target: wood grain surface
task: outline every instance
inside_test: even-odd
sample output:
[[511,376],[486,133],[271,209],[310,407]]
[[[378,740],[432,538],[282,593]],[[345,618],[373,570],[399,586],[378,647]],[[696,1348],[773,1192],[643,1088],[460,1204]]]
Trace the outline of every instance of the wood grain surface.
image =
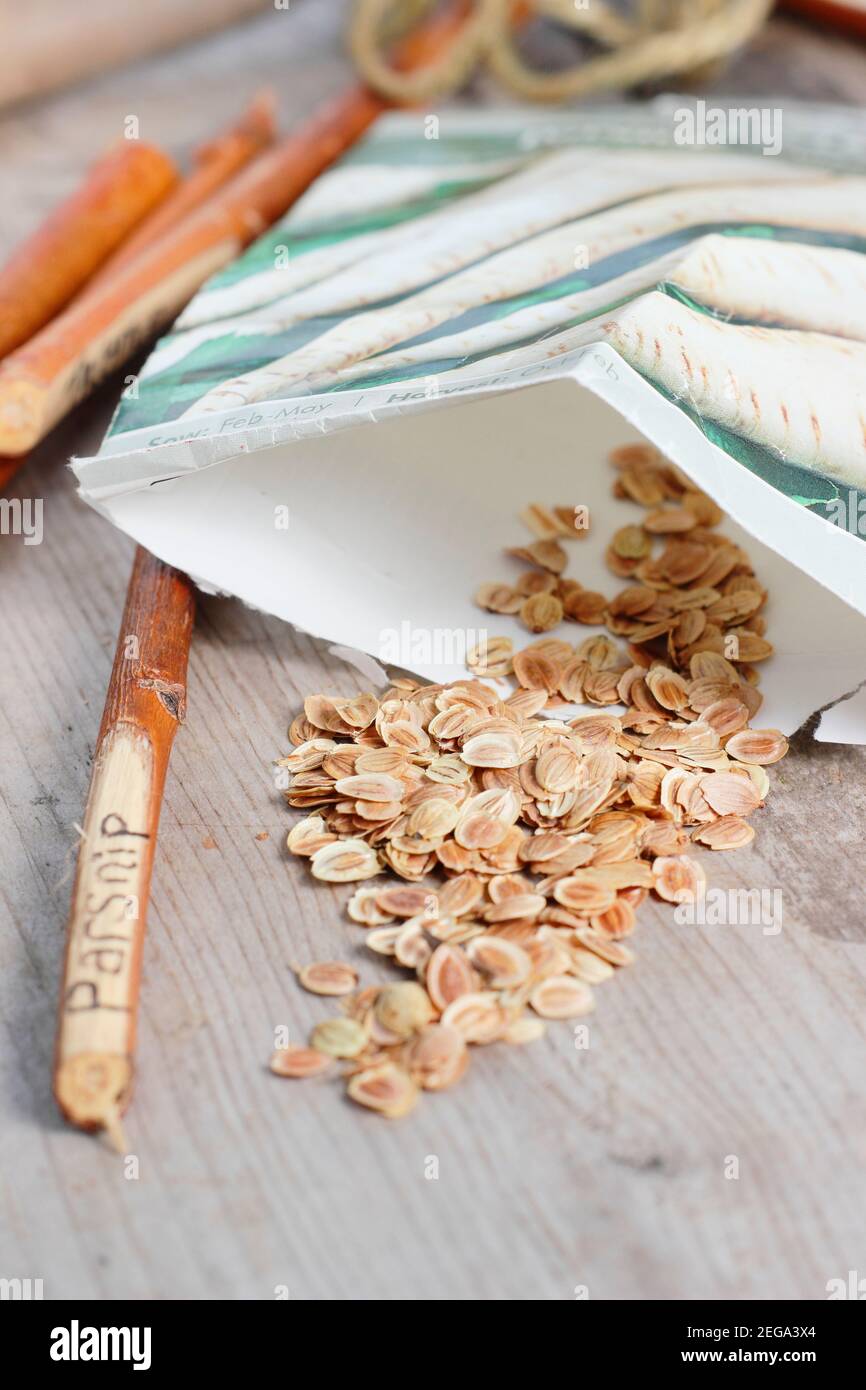
[[[582,1285],[592,1298],[824,1298],[827,1280],[866,1269],[866,1094],[866,955],[861,886],[866,750],[817,745],[806,728],[773,776],[774,792],[749,850],[712,859],[714,885],[783,890],[784,930],[766,936],[759,926],[677,927],[662,905],[645,904],[634,943],[639,963],[599,990],[588,1050],[577,1050],[568,1024],[529,1047],[480,1049],[459,1088],[427,1099],[407,1121],[389,1123],[349,1105],[337,1084],[281,1082],[266,1070],[277,1025],[299,1038],[329,1007],[295,987],[289,961],[362,954],[341,910],[346,891],[315,885],[282,848],[289,821],[269,764],[286,750],[287,721],[308,690],[351,693],[364,683],[322,645],[235,602],[202,597],[189,668],[187,721],[176,738],[163,807],[144,960],[137,1093],[126,1124],[137,1167],[62,1123],[51,1094],[52,1049],[65,924],[92,755],[134,546],[76,499],[64,460],[97,447],[118,391],[112,382],[39,448],[8,494],[44,501],[43,544],[0,536],[0,1008],[0,1277],[43,1278],[46,1297],[273,1298],[281,1285],[296,1299],[571,1299]],[[269,79],[277,86],[286,123],[346,80],[340,33],[345,7],[303,2],[227,34],[8,115],[0,124],[4,250],[73,185],[88,161],[136,113],[143,138],[166,142],[178,155]],[[854,101],[864,91],[865,51],[788,21],[774,23],[717,89]],[[424,1177],[428,1157],[439,1158],[439,1180]],[[367,980],[387,973],[363,955]]]

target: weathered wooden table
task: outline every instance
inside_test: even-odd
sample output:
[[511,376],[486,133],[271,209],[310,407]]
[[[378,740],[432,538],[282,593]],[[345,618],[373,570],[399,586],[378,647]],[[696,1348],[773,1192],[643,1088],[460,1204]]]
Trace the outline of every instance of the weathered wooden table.
[[[355,691],[357,676],[318,644],[233,602],[202,598],[191,657],[188,722],[175,743],[158,849],[143,980],[138,1087],[127,1129],[139,1176],[98,1141],[63,1127],[50,1096],[50,1069],[62,941],[88,774],[130,564],[132,544],[76,499],[64,460],[97,446],[118,390],[115,382],[54,434],[12,488],[13,495],[44,499],[44,543],[0,538],[3,614],[0,669],[0,984],[5,1039],[0,1060],[0,1276],[43,1278],[45,1296],[271,1299],[280,1285],[294,1298],[571,1299],[580,1285],[594,1298],[825,1297],[826,1281],[866,1267],[866,956],[861,886],[866,750],[817,745],[804,730],[781,768],[752,849],[713,860],[714,884],[784,889],[784,931],[765,936],[759,927],[675,927],[669,910],[647,903],[635,941],[640,963],[600,992],[588,1050],[578,1051],[566,1024],[535,1046],[479,1052],[464,1083],[395,1124],[361,1112],[329,1085],[280,1082],[266,1070],[276,1024],[299,1036],[327,1010],[293,984],[290,960],[347,954],[342,894],[313,883],[282,848],[289,818],[273,783],[270,761],[284,751],[286,722],[307,690]],[[115,74],[0,121],[0,189],[4,243],[12,244],[75,182],[87,160],[138,114],[142,135],[180,150],[228,115],[265,79],[275,82],[287,123],[346,80],[339,35],[345,7],[301,4],[164,59]],[[721,90],[855,100],[866,90],[866,51],[779,21],[730,72]]]

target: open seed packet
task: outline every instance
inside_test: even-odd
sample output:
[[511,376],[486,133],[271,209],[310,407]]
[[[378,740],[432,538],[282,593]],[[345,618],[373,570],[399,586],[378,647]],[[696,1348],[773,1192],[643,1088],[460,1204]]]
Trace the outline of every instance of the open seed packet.
[[[641,484],[621,469],[614,497],[606,457],[619,446],[648,440],[675,468],[657,506],[675,510],[684,485],[709,496],[729,517],[720,530],[747,552],[766,591],[774,654],[761,671],[762,721],[789,733],[823,709],[819,737],[866,743],[866,701],[854,696],[866,673],[866,184],[841,114],[787,112],[781,152],[679,145],[670,98],[651,111],[607,107],[593,115],[503,112],[389,115],[238,261],[204,286],[160,343],[124,397],[99,455],[74,462],[82,496],[145,546],[210,590],[231,594],[331,641],[440,682],[464,676],[468,652],[495,637],[530,640],[517,612],[484,610],[474,598],[485,583],[513,584],[535,559],[519,553],[541,536],[519,520],[530,503],[579,518],[566,574],[586,590],[613,598],[640,564],[610,569],[610,535],[647,515]],[[762,660],[761,635],[735,616],[718,625],[723,655],[731,635],[742,638],[744,666]],[[703,543],[701,507],[691,517],[661,518],[660,543]],[[554,635],[576,641],[606,624],[601,610],[577,631],[566,622]],[[664,566],[647,581],[663,593]]]

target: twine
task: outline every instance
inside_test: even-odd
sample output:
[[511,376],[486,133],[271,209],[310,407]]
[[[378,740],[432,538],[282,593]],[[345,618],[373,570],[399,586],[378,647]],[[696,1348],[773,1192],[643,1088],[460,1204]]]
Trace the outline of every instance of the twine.
[[[639,0],[627,16],[600,0],[587,0],[585,9],[578,0],[470,0],[466,24],[441,60],[412,73],[398,72],[388,63],[387,50],[391,42],[435,7],[436,0],[356,0],[349,32],[350,49],[358,68],[368,84],[394,102],[415,103],[445,96],[462,87],[477,70],[487,67],[514,96],[538,102],[560,102],[673,77],[703,78],[756,33],[772,8],[773,0]],[[521,21],[531,14],[550,19],[589,38],[608,50],[562,72],[542,72],[527,65],[515,45],[515,32]]]

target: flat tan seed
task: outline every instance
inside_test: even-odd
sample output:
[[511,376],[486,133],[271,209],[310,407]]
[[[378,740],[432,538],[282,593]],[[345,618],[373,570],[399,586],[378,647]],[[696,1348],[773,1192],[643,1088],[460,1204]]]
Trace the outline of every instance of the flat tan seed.
[[735,667],[723,656],[717,653],[707,651],[697,653],[691,657],[689,664],[690,673],[694,680],[711,679],[725,684],[738,685],[739,678]]
[[682,504],[690,509],[695,515],[699,525],[709,527],[716,526],[724,520],[724,514],[715,502],[707,495],[697,490],[684,492],[682,499]]
[[379,705],[377,698],[371,692],[366,692],[345,700],[338,700],[334,702],[336,712],[343,722],[355,730],[361,731],[367,728],[375,719]]
[[468,766],[475,767],[509,768],[519,766],[521,759],[520,735],[515,731],[514,735],[500,732],[483,732],[465,740],[460,751],[461,758]]
[[717,851],[737,849],[744,847],[754,839],[755,831],[751,825],[736,815],[726,815],[713,822],[699,827],[692,835],[692,839]]
[[584,870],[562,879],[555,885],[553,895],[557,902],[569,910],[584,915],[597,914],[611,908],[616,898],[615,890],[593,875],[593,870]]
[[489,992],[476,992],[462,995],[449,1004],[442,1016],[441,1022],[458,1030],[467,1042],[482,1045],[491,1043],[502,1036],[509,1022],[506,1013],[498,1004],[496,994]]
[[339,1058],[351,1058],[360,1054],[368,1042],[368,1032],[362,1023],[354,1018],[339,1017],[324,1020],[313,1029],[310,1040],[313,1049],[330,1057]]
[[620,967],[633,963],[634,959],[634,953],[619,941],[590,925],[575,928],[574,935],[575,941],[579,943],[613,965]]
[[651,869],[645,860],[633,859],[595,865],[588,871],[599,885],[605,885],[617,891],[640,887],[652,887]]
[[568,836],[554,831],[540,832],[526,839],[521,847],[519,856],[522,861],[534,864],[553,859],[571,847],[572,841]]
[[702,720],[716,731],[720,738],[727,738],[746,727],[749,717],[749,711],[743,703],[735,697],[731,696],[717,701],[706,707],[701,713]]
[[546,705],[547,691],[540,689],[517,689],[505,702],[505,707],[513,714],[530,721]]
[[379,954],[387,956],[395,956],[396,943],[403,929],[403,924],[398,925],[372,929],[365,936],[364,943],[368,948]]
[[533,990],[529,998],[529,1003],[536,1014],[545,1019],[569,1019],[585,1015],[593,1009],[594,1001],[591,987],[583,981],[568,975],[554,975],[540,982]]
[[422,914],[434,918],[438,910],[438,901],[437,894],[429,888],[422,886],[391,885],[376,890],[375,897],[376,904],[380,911],[393,917],[412,918]]
[[388,1118],[400,1118],[412,1110],[418,1099],[418,1088],[408,1073],[389,1061],[357,1073],[350,1078],[347,1087],[347,1093],[352,1100]]
[[549,594],[556,593],[559,581],[557,576],[549,571],[529,570],[520,575],[515,583],[515,589],[522,595],[524,599],[537,594]]
[[605,622],[607,611],[607,598],[599,592],[587,590],[567,594],[563,602],[565,616],[584,625],[600,625]]
[[378,994],[374,1008],[375,1017],[381,1025],[399,1038],[407,1038],[431,1020],[433,1013],[431,1002],[422,986],[412,981],[385,986]]
[[567,562],[567,554],[557,540],[536,540],[530,546],[512,548],[507,553],[521,560],[534,564],[555,574],[561,574],[565,569]]
[[583,503],[571,506],[554,506],[553,511],[560,524],[562,534],[572,539],[576,537],[582,539],[589,534],[590,526],[589,508]]
[[768,765],[776,762],[785,756],[788,750],[788,740],[781,732],[775,729],[758,730],[754,729],[743,729],[727,741],[726,751],[729,755],[741,762],[762,765]]
[[581,657],[573,656],[560,671],[558,690],[560,694],[566,702],[577,704],[583,703],[584,689],[584,683],[589,671],[588,663]]
[[753,663],[765,660],[773,654],[774,648],[771,643],[753,631],[740,628],[730,629],[729,635],[736,639],[736,650],[732,659],[738,663]]
[[643,470],[661,465],[664,461],[662,456],[654,446],[645,441],[640,441],[616,447],[607,454],[608,462],[614,467],[620,469],[625,468]]
[[334,751],[324,755],[322,762],[322,771],[335,780],[353,775],[357,768],[357,763],[361,751],[356,744],[336,744]]
[[521,874],[515,872],[511,874],[504,874],[491,880],[487,886],[488,895],[494,904],[498,904],[516,896],[521,896],[532,890],[532,883]]
[[609,604],[609,610],[611,615],[619,617],[635,617],[645,612],[654,605],[657,599],[656,591],[648,587],[640,585],[632,585],[621,591]]
[[396,778],[384,773],[347,776],[335,781],[335,791],[342,796],[358,800],[387,803],[392,802],[400,802],[405,792],[404,784]]
[[326,882],[350,882],[363,880],[381,872],[381,866],[375,852],[365,841],[350,838],[331,844],[327,844],[312,854],[311,865],[313,877]]
[[431,852],[417,853],[400,849],[392,844],[386,844],[382,852],[382,856],[388,866],[401,878],[407,881],[416,882],[424,878],[433,866],[434,856]]
[[570,643],[564,640],[551,637],[543,637],[529,644],[524,650],[527,653],[543,656],[555,661],[564,661],[570,658],[573,653],[573,649]]
[[500,937],[485,935],[476,937],[468,944],[466,953],[472,963],[486,978],[490,986],[496,989],[512,989],[521,985],[530,977],[531,963],[529,956],[518,944]]
[[658,666],[650,669],[645,677],[647,686],[656,701],[666,709],[676,711],[687,707],[689,703],[689,687],[687,681],[680,675],[663,666]]
[[503,1035],[503,1040],[511,1044],[522,1045],[539,1040],[546,1033],[546,1023],[540,1018],[520,1017],[507,1027]]
[[709,806],[720,816],[731,814],[748,815],[760,805],[761,797],[757,788],[750,778],[731,772],[716,772],[703,777],[700,782],[700,789]]
[[459,845],[453,840],[447,840],[437,850],[435,856],[439,863],[448,871],[458,875],[478,867],[474,853],[470,850]]
[[426,929],[428,935],[438,942],[452,942],[458,945],[484,930],[483,925],[477,922],[448,916],[441,916],[435,921],[430,923]]
[[455,838],[459,846],[471,850],[490,850],[501,844],[511,827],[504,820],[486,815],[481,811],[461,818],[455,830]]
[[333,996],[347,995],[357,988],[359,981],[358,973],[348,964],[337,961],[316,962],[301,968],[297,973],[298,982],[307,990],[315,994]]
[[650,554],[652,543],[650,538],[641,526],[635,525],[628,525],[618,530],[614,535],[611,542],[612,549],[618,557],[628,560],[639,560]]
[[443,798],[433,797],[423,803],[410,813],[406,824],[403,838],[408,841],[414,838],[426,842],[439,841],[452,831],[459,817],[459,809],[454,802]]
[[697,524],[697,518],[694,511],[685,506],[664,508],[648,513],[643,522],[644,528],[652,534],[664,534],[687,531],[693,529]]
[[707,615],[712,621],[724,625],[739,623],[755,614],[762,605],[763,600],[760,594],[746,591],[728,593],[721,597],[707,609]]
[[542,690],[550,694],[554,693],[557,689],[560,677],[561,665],[560,661],[547,657],[543,654],[525,649],[514,654],[513,667],[515,676],[519,684],[528,690]]
[[524,943],[523,947],[531,962],[531,980],[535,983],[553,976],[566,973],[569,959],[566,941],[558,939],[558,928],[548,935],[543,934],[543,927],[530,939]]
[[466,660],[467,665],[473,673],[479,676],[486,674],[494,675],[507,674],[510,669],[513,650],[513,644],[510,638],[501,636],[486,639],[469,650]]
[[[401,812],[401,802],[387,802],[358,800],[354,802],[347,802],[344,809],[341,802],[340,808],[354,813],[361,821],[376,822],[392,822]],[[367,827],[357,827],[362,830]]]
[[484,920],[491,924],[524,919],[534,919],[545,908],[546,900],[541,894],[524,892],[506,895],[501,901],[495,902],[493,907],[487,909],[484,914]]
[[336,749],[338,745],[332,739],[315,738],[306,741],[293,749],[292,753],[278,762],[278,766],[287,768],[292,773],[311,770],[320,767],[326,755]]
[[317,729],[344,734],[352,734],[351,726],[345,723],[340,716],[337,710],[335,701],[329,697],[322,695],[311,695],[306,698],[304,704],[304,711],[307,721]]
[[593,914],[590,918],[590,926],[595,930],[610,940],[618,940],[631,933],[636,924],[636,915],[633,907],[624,899],[618,897],[610,907],[602,912]]
[[439,892],[438,897],[440,914],[458,918],[464,916],[478,904],[483,895],[483,889],[479,880],[474,875],[466,873],[449,880]]
[[500,614],[517,614],[523,602],[523,595],[516,589],[506,584],[493,582],[484,584],[476,591],[475,602],[482,608],[488,611]]
[[430,740],[427,733],[409,720],[395,720],[393,721],[383,721],[380,731],[383,742],[390,747],[400,748],[411,754],[422,754],[427,752],[430,746]]
[[746,772],[756,788],[759,798],[763,802],[769,794],[769,777],[765,770],[762,766],[755,764],[739,764]]
[[588,949],[581,946],[569,946],[569,973],[573,974],[579,979],[591,985],[601,983],[611,977],[615,972],[613,966],[599,955]]
[[608,705],[618,702],[618,683],[620,672],[608,670],[590,672],[585,679],[584,686],[585,699],[590,703],[600,705]]
[[526,506],[520,514],[521,519],[534,536],[541,540],[552,539],[569,532],[560,523],[555,513],[548,508],[539,503],[533,503]]
[[327,827],[323,818],[318,815],[312,815],[297,823],[288,834],[287,847],[291,853],[301,856],[312,856],[320,849],[335,842],[337,838]]
[[478,722],[478,710],[464,701],[453,704],[437,713],[430,722],[428,733],[441,743],[446,743],[467,736]]
[[476,989],[477,979],[466,955],[459,946],[444,942],[434,950],[427,964],[425,981],[430,1000],[441,1013],[456,999]]
[[506,777],[506,785],[489,788],[473,796],[463,803],[461,810],[461,820],[474,815],[488,815],[512,825],[516,822],[520,814],[521,804],[519,794],[511,784],[511,780]]
[[555,793],[570,791],[576,787],[581,767],[581,759],[576,750],[570,745],[555,745],[544,750],[537,758],[534,773],[539,786],[548,792]]
[[661,856],[655,859],[652,866],[655,891],[664,900],[678,904],[697,901],[701,884],[705,882],[705,873],[698,862],[684,855],[678,856]]
[[414,1082],[426,1090],[437,1091],[445,1089],[460,1079],[468,1066],[469,1054],[465,1038],[458,1029],[439,1023],[435,1023],[426,1027],[407,1045],[404,1056],[405,1065]]
[[319,736],[320,731],[308,721],[305,715],[301,714],[294,719],[288,730],[288,737],[293,746],[298,747],[303,743]]
[[447,786],[456,786],[466,782],[470,775],[469,768],[460,758],[458,754],[446,754],[433,760],[426,769],[425,776],[430,780]]
[[432,954],[432,947],[427,937],[423,919],[410,919],[398,934],[394,946],[394,958],[406,968],[420,970]]
[[376,903],[376,888],[358,888],[347,904],[347,913],[351,920],[362,926],[369,927],[384,926],[390,924],[393,920],[393,915],[381,912]]
[[280,1049],[274,1052],[269,1065],[272,1072],[278,1076],[296,1079],[304,1079],[324,1074],[333,1068],[332,1058],[315,1049],[295,1047]]
[[404,753],[398,749],[380,748],[358,749],[358,755],[354,763],[355,774],[388,774],[398,778],[409,772],[411,765]]
[[537,633],[550,631],[562,621],[564,612],[562,601],[553,594],[540,592],[530,596],[524,602],[520,610],[520,618],[530,631]]

